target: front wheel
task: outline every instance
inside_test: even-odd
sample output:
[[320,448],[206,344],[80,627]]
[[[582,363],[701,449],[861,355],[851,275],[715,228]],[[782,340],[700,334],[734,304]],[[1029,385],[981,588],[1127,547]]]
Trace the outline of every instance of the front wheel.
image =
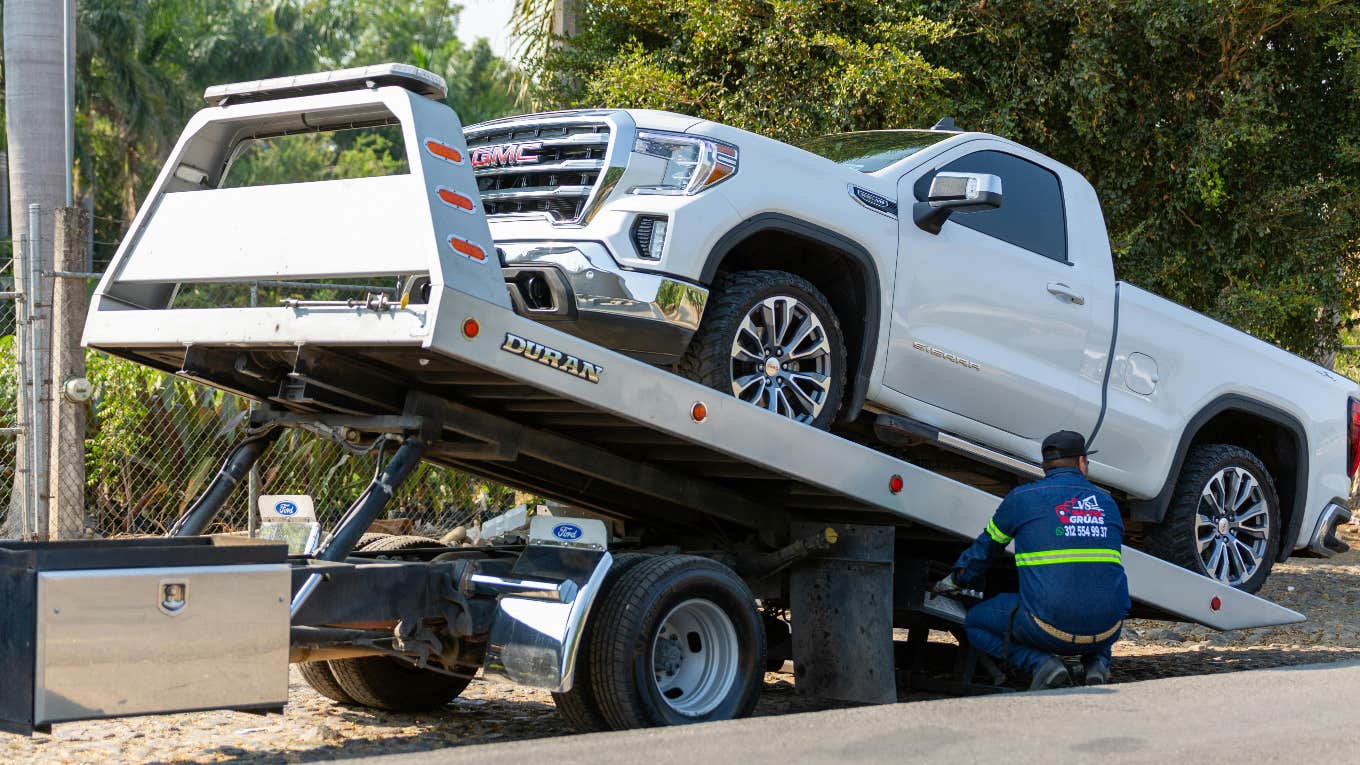
[[771,269],[724,274],[717,279],[700,328],[676,369],[684,376],[777,414],[822,429],[829,428],[839,410],[846,382],[846,346],[836,315],[823,294],[807,280],[790,273]]
[[1164,520],[1147,535],[1148,552],[1251,594],[1257,592],[1266,581],[1280,548],[1280,505],[1271,476],[1256,455],[1238,446],[1219,444],[1193,446],[1187,456]]

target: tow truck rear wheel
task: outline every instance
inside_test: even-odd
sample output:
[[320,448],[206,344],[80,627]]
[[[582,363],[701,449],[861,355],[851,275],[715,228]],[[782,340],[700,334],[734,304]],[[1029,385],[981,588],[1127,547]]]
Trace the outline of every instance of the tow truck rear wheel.
[[748,715],[756,704],[763,680],[765,643],[761,617],[749,588],[732,570],[710,559],[673,554],[644,561],[622,575],[594,621],[589,659],[591,681],[601,715],[611,728],[620,730],[731,719]]
[[354,700],[339,684],[327,661],[315,661],[298,663],[298,669],[304,681],[314,690],[321,695],[342,704],[354,704]]
[[[352,704],[356,701],[341,687],[327,661],[300,662],[297,668],[304,681],[314,690],[321,695],[342,704]],[[372,545],[393,536],[389,534],[376,532],[365,532],[359,539],[355,547],[356,551],[361,551]]]
[[398,659],[386,656],[367,657],[333,660],[327,662],[338,684],[355,703],[372,708],[403,712],[418,712],[436,709],[453,700],[467,687],[476,668],[459,668],[466,676],[455,676],[417,667]]
[[1249,593],[1256,593],[1266,581],[1280,548],[1280,503],[1270,474],[1255,454],[1236,445],[1208,444],[1193,447],[1187,455],[1164,521],[1153,527],[1144,540],[1147,552]]
[[676,368],[682,375],[770,411],[821,429],[828,429],[839,411],[846,382],[846,346],[837,317],[825,296],[806,279],[784,271],[758,270],[724,274],[716,280],[701,325]]
[[[597,620],[588,617],[576,659],[573,686],[569,692],[551,694],[559,714],[575,731],[583,733],[609,730],[610,726],[600,712],[589,669],[591,662],[591,640]],[[641,553],[623,553],[616,556],[596,597],[594,610],[597,615],[603,608],[603,604],[611,598],[614,587],[622,576],[634,567],[652,557]]]

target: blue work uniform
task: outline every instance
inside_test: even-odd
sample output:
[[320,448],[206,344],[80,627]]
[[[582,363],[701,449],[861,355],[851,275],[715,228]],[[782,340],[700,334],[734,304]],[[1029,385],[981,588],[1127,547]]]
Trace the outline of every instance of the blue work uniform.
[[1020,593],[999,594],[969,609],[964,630],[975,647],[1033,674],[1049,655],[1101,655],[1108,663],[1111,645],[1118,639],[1120,627],[1131,606],[1121,554],[1124,527],[1113,497],[1088,481],[1077,468],[1062,467],[1047,471],[1045,478],[1016,488],[1006,496],[983,532],[954,564],[954,579],[960,586],[969,586],[979,578],[1014,539]]

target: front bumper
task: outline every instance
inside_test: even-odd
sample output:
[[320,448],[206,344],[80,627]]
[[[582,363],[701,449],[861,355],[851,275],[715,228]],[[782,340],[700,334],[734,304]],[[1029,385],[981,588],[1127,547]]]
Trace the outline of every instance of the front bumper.
[[621,269],[603,244],[596,242],[537,242],[498,243],[507,288],[515,312],[538,321],[551,322],[559,329],[654,364],[674,364],[685,351],[702,318],[709,291],[697,285],[658,274]]

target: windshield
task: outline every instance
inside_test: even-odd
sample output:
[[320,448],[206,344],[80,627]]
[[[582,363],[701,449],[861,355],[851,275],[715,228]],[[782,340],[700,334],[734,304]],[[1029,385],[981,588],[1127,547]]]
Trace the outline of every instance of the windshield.
[[856,170],[866,173],[876,172],[929,146],[950,137],[953,133],[909,130],[883,130],[834,134],[815,138],[801,144],[801,148]]

